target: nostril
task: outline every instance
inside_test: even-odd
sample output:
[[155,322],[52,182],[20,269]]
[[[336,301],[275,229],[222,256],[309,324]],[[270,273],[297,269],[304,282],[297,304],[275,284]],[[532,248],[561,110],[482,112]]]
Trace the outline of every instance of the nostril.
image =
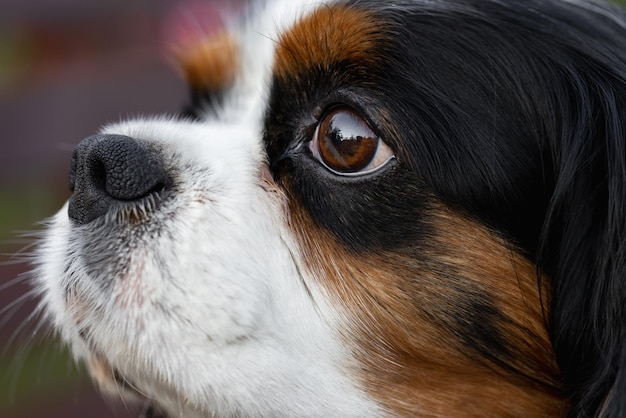
[[96,160],[90,161],[89,170],[88,176],[92,186],[96,189],[106,191],[106,180],[107,176],[105,164],[98,159],[94,159]]
[[138,201],[156,191],[163,191],[169,183],[169,178],[157,151],[146,142],[121,135],[96,135],[83,140],[74,151],[70,168],[69,185],[73,193],[70,201],[68,216],[83,224],[103,215],[113,208],[118,207],[124,202]]
[[75,188],[76,176],[76,169],[78,157],[77,156],[77,150],[74,150],[71,160],[69,172],[69,188],[71,192],[74,192]]
[[165,190],[166,186],[165,182],[160,182],[156,184],[155,184],[153,188],[149,190],[148,190],[147,194],[159,194]]
[[157,184],[163,181],[164,173],[161,165],[154,155],[154,152],[143,143],[128,137],[116,135],[117,136],[106,136],[104,140],[97,141],[95,146],[91,147],[86,158],[87,173],[91,186],[102,191],[112,198],[119,200],[131,200],[143,197]]

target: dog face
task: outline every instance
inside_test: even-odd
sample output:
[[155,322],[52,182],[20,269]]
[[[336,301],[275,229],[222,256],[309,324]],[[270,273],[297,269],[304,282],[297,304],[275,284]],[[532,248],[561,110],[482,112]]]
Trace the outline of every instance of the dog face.
[[142,119],[111,125],[80,143],[73,156],[70,175],[71,199],[52,220],[39,250],[38,283],[44,312],[105,391],[147,401],[167,416],[544,416],[602,414],[615,417],[625,412],[625,293],[623,280],[626,267],[624,107],[626,66],[624,17],[617,9],[595,3],[538,1],[344,2],[291,2],[270,3],[218,35],[178,52],[194,94],[186,117]]

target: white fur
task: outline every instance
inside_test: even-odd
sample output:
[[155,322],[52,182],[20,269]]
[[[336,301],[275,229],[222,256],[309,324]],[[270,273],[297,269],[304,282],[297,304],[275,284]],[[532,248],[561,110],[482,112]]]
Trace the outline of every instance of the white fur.
[[[343,346],[338,330],[346,326],[344,313],[335,308],[315,278],[308,277],[299,250],[286,223],[284,195],[265,189],[259,176],[265,160],[261,139],[261,126],[277,32],[311,7],[294,0],[273,6],[260,21],[263,25],[241,31],[244,68],[223,113],[200,124],[162,118],[131,121],[109,126],[102,132],[126,135],[156,144],[173,176],[177,192],[175,199],[165,200],[145,226],[132,228],[108,216],[79,227],[68,220],[67,205],[54,217],[40,248],[39,284],[44,310],[78,359],[102,358],[131,382],[137,390],[166,410],[172,416],[375,416],[382,412],[365,394],[353,376],[350,350]],[[68,298],[66,288],[76,289]]]

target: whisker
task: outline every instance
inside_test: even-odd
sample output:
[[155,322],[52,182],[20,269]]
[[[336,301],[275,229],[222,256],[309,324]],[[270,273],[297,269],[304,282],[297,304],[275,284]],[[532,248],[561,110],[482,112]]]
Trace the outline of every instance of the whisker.
[[[29,278],[27,274],[21,273],[16,277],[0,285],[0,292],[9,288],[13,286],[21,283],[25,281]],[[16,263],[14,264],[18,264],[20,263]]]
[[[36,337],[37,333],[41,328],[43,321],[35,321],[36,316],[40,313],[37,308],[35,311],[31,312],[31,314],[23,320],[19,326],[14,330],[11,336],[7,341],[5,348],[5,352],[11,346],[26,327],[27,325],[34,324],[34,330],[30,335],[32,340]],[[2,326],[0,323],[0,327]]]
[[120,383],[115,377],[116,376],[116,372],[114,368],[110,365],[109,366],[111,370],[111,376],[113,376],[113,383],[118,393],[118,396],[121,402],[126,410],[130,410],[123,395],[122,390],[120,386],[127,384],[127,382],[125,381]]
[[34,260],[34,256],[29,256],[23,255],[12,253],[0,253],[0,256],[6,257],[7,259],[0,262],[0,266],[12,266],[14,265],[25,264]]
[[33,298],[39,291],[35,289],[31,289],[31,290],[23,294],[19,297],[15,299],[0,310],[0,314],[3,318],[0,322],[0,328],[4,327],[22,305],[24,303],[30,298]]
[[[23,303],[27,299],[35,296],[39,291],[36,289],[31,289],[20,296],[12,301],[1,309],[0,310],[0,316],[4,316],[8,311],[15,307],[15,305]],[[5,317],[1,323],[0,321],[0,327],[7,321]]]
[[[34,347],[31,345],[27,345],[17,352],[16,353],[12,353],[11,358],[10,366],[6,372],[6,374],[8,385],[8,389],[6,393],[7,399],[9,403],[15,403],[19,378],[23,370],[27,359],[32,352]],[[2,354],[2,357],[8,357],[9,355],[5,347]]]
[[[134,391],[142,396],[148,400],[152,401],[156,401],[155,397],[150,396],[142,391],[138,388],[131,382],[127,380],[124,376],[121,376],[123,380],[124,385],[126,385]],[[115,375],[119,376],[119,372]]]

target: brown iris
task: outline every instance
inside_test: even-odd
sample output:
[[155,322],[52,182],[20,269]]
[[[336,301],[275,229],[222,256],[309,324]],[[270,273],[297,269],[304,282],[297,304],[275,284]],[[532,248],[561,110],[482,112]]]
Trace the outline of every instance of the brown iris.
[[370,165],[376,154],[379,142],[378,136],[374,133],[365,120],[348,107],[338,107],[325,115],[318,126],[314,140],[317,144],[319,159],[329,168],[339,173],[355,173],[363,170]]

